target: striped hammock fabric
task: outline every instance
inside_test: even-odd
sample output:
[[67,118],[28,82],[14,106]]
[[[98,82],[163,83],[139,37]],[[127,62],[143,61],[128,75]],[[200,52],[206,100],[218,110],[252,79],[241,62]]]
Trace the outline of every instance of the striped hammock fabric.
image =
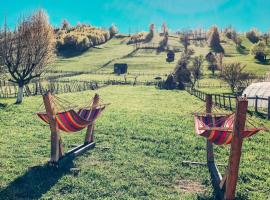
[[[233,134],[232,129],[233,131],[234,115],[224,115],[206,114],[202,114],[196,113],[194,114],[195,126],[195,130],[198,135],[205,137],[210,141],[217,145],[230,144],[232,140]],[[257,133],[263,129],[253,128],[247,128],[243,131],[242,136],[243,138],[252,136],[253,135]]]
[[[65,132],[71,133],[72,132],[76,132],[81,130],[85,128],[89,125],[93,123],[100,115],[101,113],[105,108],[105,106],[100,106],[95,108],[89,109],[81,109],[77,112],[73,110],[63,111],[65,112],[60,112],[56,114],[56,122],[58,126],[59,129]],[[49,121],[47,113],[37,113],[38,117],[39,117],[45,122],[49,125]]]

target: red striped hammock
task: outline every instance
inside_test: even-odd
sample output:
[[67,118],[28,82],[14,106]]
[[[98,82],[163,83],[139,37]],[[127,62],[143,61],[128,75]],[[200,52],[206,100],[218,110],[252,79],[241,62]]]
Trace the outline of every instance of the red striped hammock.
[[[89,125],[93,123],[100,115],[101,113],[105,108],[105,106],[100,106],[95,108],[89,109],[81,109],[77,112],[73,110],[63,111],[65,112],[60,112],[56,114],[56,122],[57,124],[59,129],[65,132],[76,132],[81,130],[85,128]],[[48,124],[49,124],[49,121],[47,113],[41,112],[37,113],[37,114],[42,120]]]
[[[198,135],[205,137],[210,141],[218,145],[229,144],[231,143],[233,134],[232,132],[233,128],[234,119],[234,115],[224,115],[206,114],[202,114],[196,113],[194,114],[195,126],[195,130]],[[263,130],[264,129],[256,128],[245,128],[245,129],[242,133],[242,137],[244,138],[249,137],[257,133],[261,130]]]

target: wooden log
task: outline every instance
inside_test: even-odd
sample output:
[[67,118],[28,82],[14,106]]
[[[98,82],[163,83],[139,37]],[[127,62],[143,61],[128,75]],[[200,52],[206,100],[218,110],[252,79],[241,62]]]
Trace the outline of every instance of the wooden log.
[[[207,162],[203,162],[189,161],[182,161],[182,164],[185,165],[197,165],[202,166],[206,166],[209,164]],[[227,166],[224,164],[215,164],[218,166]]]
[[[94,142],[94,123],[90,124],[87,128],[86,134],[85,136],[85,140],[84,142],[85,144]],[[98,94],[94,94],[96,95],[94,96],[92,104],[90,108],[92,108],[91,112],[97,107],[99,103],[99,99],[100,99]]]
[[[213,144],[208,140],[207,141],[207,146],[206,144],[207,152],[207,160],[208,164],[210,162],[214,162]],[[207,94],[206,97],[206,113],[211,113],[212,111],[212,96],[211,94]]]
[[60,137],[59,130],[58,126],[56,122],[56,109],[52,102],[53,97],[51,93],[49,92],[47,92],[43,97],[44,104],[45,106],[46,112],[49,118],[49,122],[51,133],[51,157],[50,161],[54,163],[58,161],[61,156],[61,154],[63,151],[64,150],[60,150]]
[[236,110],[234,122],[233,132],[233,136],[231,144],[231,148],[228,167],[228,171],[226,184],[226,188],[224,198],[227,200],[233,200],[235,197],[238,175],[239,171],[239,167],[241,155],[243,139],[241,135],[245,127],[246,117],[248,102],[246,98],[238,98],[236,102]]

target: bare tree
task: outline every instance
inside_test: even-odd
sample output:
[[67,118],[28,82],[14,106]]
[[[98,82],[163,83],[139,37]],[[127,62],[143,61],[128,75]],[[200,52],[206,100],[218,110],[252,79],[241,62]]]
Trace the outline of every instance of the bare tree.
[[232,92],[235,93],[235,90],[240,87],[247,84],[254,76],[253,74],[246,72],[243,71],[246,66],[247,65],[242,65],[239,63],[232,63],[224,65],[224,66],[223,70],[220,75],[223,80],[228,83],[230,87]]
[[32,79],[40,77],[43,72],[48,65],[53,61],[54,55],[55,39],[53,29],[49,23],[47,14],[43,10],[38,10],[31,15],[22,19],[18,24],[16,28],[12,31],[8,30],[6,23],[4,29],[0,33],[2,39],[0,41],[0,62],[6,71],[10,81],[18,84],[19,89],[16,103],[21,103],[23,98],[23,90],[24,86],[28,84]]
[[192,79],[191,80],[192,84],[192,88],[194,88],[195,85],[200,78],[201,78],[202,74],[202,66],[204,59],[202,55],[194,57],[193,64],[189,69],[190,70]]

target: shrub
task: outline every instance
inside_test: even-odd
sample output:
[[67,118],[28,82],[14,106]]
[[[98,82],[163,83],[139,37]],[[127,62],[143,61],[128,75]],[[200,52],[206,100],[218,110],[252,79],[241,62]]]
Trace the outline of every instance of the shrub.
[[256,43],[259,41],[259,36],[260,36],[258,31],[255,29],[254,29],[250,30],[250,31],[246,33],[246,37],[251,41],[249,42]]
[[261,41],[259,41],[259,42],[253,45],[250,51],[250,54],[255,56],[254,57],[254,58],[261,62],[265,62],[266,61],[267,53],[267,47],[265,43]]
[[208,63],[208,69],[212,71],[212,74],[214,77],[215,73],[215,72],[218,68],[216,56],[211,52],[210,52],[206,55],[206,59]]
[[127,44],[131,44],[143,42],[145,41],[146,33],[140,32],[142,33],[139,33],[132,35],[128,42],[127,43]]
[[175,80],[179,86],[181,90],[182,89],[185,89],[181,87],[185,84],[183,83],[190,83],[191,81],[191,74],[189,70],[188,71],[188,66],[190,59],[190,55],[188,55],[184,53],[182,53],[180,58],[174,70],[174,74]]

